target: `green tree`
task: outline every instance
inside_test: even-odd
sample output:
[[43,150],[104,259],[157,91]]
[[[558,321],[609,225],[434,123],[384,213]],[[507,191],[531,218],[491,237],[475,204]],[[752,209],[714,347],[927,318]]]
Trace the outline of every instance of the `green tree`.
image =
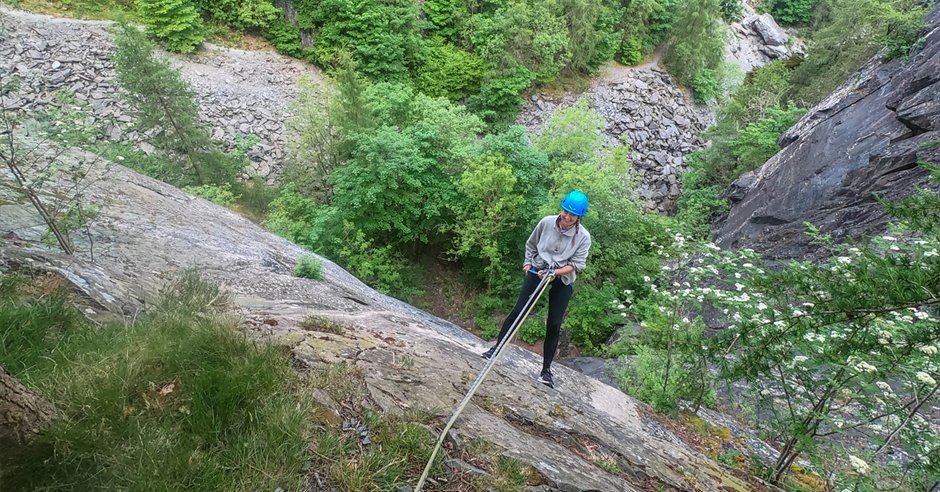
[[570,54],[569,69],[574,72],[588,72],[596,70],[599,64],[610,59],[617,44],[614,40],[620,35],[614,33],[614,27],[620,20],[623,10],[609,6],[602,0],[562,0],[562,5],[568,32],[568,50]]
[[454,41],[459,31],[458,25],[456,21],[458,16],[459,8],[455,0],[427,0],[420,6],[427,17],[430,25],[428,28],[432,33],[448,40]]
[[[455,105],[443,98],[432,98],[399,84],[384,83],[369,86],[363,95],[363,105],[370,110],[367,119],[377,125],[357,128],[351,125],[343,138],[348,150],[345,164],[335,169],[328,178],[333,190],[328,208],[317,220],[315,235],[325,241],[334,241],[344,221],[351,223],[354,231],[365,233],[366,239],[402,247],[419,243],[433,242],[450,210],[449,204],[457,200],[457,192],[451,176],[460,174],[464,169],[477,133],[482,129],[482,123],[462,106]],[[324,244],[327,253],[338,251],[339,244]]]
[[457,211],[453,228],[457,235],[456,246],[452,252],[460,257],[473,253],[481,257],[487,264],[485,271],[487,279],[487,289],[491,289],[505,248],[500,242],[504,232],[515,227],[518,208],[522,205],[523,197],[515,193],[516,180],[511,166],[501,154],[485,154],[470,160],[467,170],[460,177],[457,188],[468,200],[468,204]]
[[726,104],[719,109],[720,124],[727,121],[728,127],[741,127],[766,117],[770,108],[786,106],[787,102],[784,97],[788,90],[792,69],[788,67],[784,61],[778,60],[751,71],[746,77],[745,83],[736,89]]
[[815,0],[762,0],[759,6],[760,10],[771,13],[775,18],[785,24],[791,25],[809,22],[813,8],[817,1]]
[[721,15],[719,0],[686,0],[680,5],[673,28],[670,32],[670,44],[663,61],[678,82],[684,84],[689,84],[702,69],[717,70],[723,61],[724,50],[727,33],[720,21]]
[[167,48],[171,51],[183,53],[190,53],[205,40],[205,33],[200,14],[189,0],[139,0],[139,8],[141,17],[148,31],[166,42]]
[[510,124],[519,112],[523,102],[521,92],[529,87],[533,79],[533,74],[523,66],[518,65],[514,68],[506,71],[496,72],[491,71],[488,79],[482,85],[479,93],[468,98],[467,105],[476,114],[497,130]]
[[192,88],[170,64],[168,60],[154,57],[154,45],[145,34],[133,26],[122,23],[116,28],[114,60],[117,84],[123,91],[123,96],[135,110],[136,125],[142,132],[150,135],[150,141],[164,156],[167,163],[164,179],[179,186],[194,184],[220,184],[232,182],[243,163],[241,159],[231,158],[222,153],[217,144],[210,137],[208,128],[198,121],[198,108]]
[[602,117],[597,113],[589,108],[587,99],[583,98],[578,101],[576,106],[558,110],[541,129],[541,133],[535,140],[535,145],[554,162],[565,162],[583,163],[593,161],[596,155],[603,147],[604,142],[599,138],[606,125]]
[[197,8],[209,14],[213,19],[227,24],[237,29],[264,29],[271,25],[280,15],[281,10],[273,5],[269,0],[248,0],[244,1],[228,0],[194,0]]
[[331,171],[341,164],[339,152],[340,137],[336,123],[331,120],[330,111],[337,96],[335,91],[329,84],[303,76],[298,81],[298,93],[289,105],[292,116],[286,123],[288,146],[287,157],[281,177],[284,183],[293,183],[304,196],[315,198],[319,202],[325,202],[329,196],[329,187],[327,177]]
[[794,69],[787,98],[796,101],[800,106],[809,107],[815,105],[845,81],[851,73],[858,69],[884,46],[889,47],[888,58],[906,56],[911,47],[916,44],[923,30],[923,20],[929,10],[928,4],[915,0],[820,0],[814,20],[806,58]]
[[530,4],[522,0],[516,0],[488,15],[472,16],[469,21],[470,42],[475,52],[499,71],[512,71],[521,65],[539,82],[551,82],[570,61],[568,30],[560,0],[535,0]]
[[[531,227],[540,217],[541,210],[547,202],[550,185],[548,175],[548,160],[544,153],[528,143],[529,137],[525,126],[510,126],[505,132],[487,135],[479,143],[476,159],[488,155],[499,155],[511,166],[515,185],[511,195],[522,197],[521,203],[511,212],[515,214],[514,226],[507,226],[502,232],[498,242],[506,250],[503,254],[504,264],[497,273],[498,277],[489,290],[492,296],[499,292],[511,299],[518,287],[518,278],[515,274],[519,259],[523,256],[524,244],[531,232]],[[464,262],[468,271],[473,272],[486,268],[485,258],[481,268],[465,257]]]
[[622,40],[621,55],[626,56],[628,52],[630,57],[638,63],[644,55],[652,53],[655,49],[666,37],[672,26],[675,16],[677,0],[624,0],[622,4],[624,11],[618,26],[622,33]]
[[415,77],[415,85],[420,88],[422,92],[432,97],[446,97],[451,100],[457,101],[478,93],[488,68],[484,60],[474,54],[448,44],[440,44],[429,49],[424,65],[418,71]]
[[355,62],[358,70],[371,81],[391,81],[404,82],[409,79],[411,71],[419,67],[424,56],[425,46],[418,29],[418,3],[414,0],[301,0],[296,4],[299,27],[316,30],[316,43],[313,49],[314,61],[325,66],[333,66],[338,51],[347,51]]

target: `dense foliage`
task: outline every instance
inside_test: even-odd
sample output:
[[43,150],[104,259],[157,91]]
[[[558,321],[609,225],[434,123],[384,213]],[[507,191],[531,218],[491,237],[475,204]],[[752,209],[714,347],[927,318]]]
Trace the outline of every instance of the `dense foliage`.
[[[940,437],[927,421],[927,408],[935,403],[940,384],[940,358],[937,301],[940,296],[940,239],[937,234],[936,193],[926,191],[887,208],[902,221],[896,235],[887,235],[854,245],[833,245],[808,224],[808,232],[833,254],[829,261],[818,264],[794,261],[769,269],[754,251],[725,252],[710,244],[702,247],[677,233],[662,251],[664,263],[661,274],[650,279],[646,294],[633,311],[644,320],[645,333],[630,340],[638,345],[636,360],[625,359],[618,371],[624,387],[665,410],[676,410],[680,398],[707,404],[712,398],[714,381],[706,365],[718,367],[717,380],[750,384],[739,404],[751,402],[755,425],[781,446],[779,456],[765,476],[774,482],[782,481],[798,458],[807,457],[822,468],[836,471],[827,479],[832,487],[864,490],[927,489],[940,478],[937,453]],[[870,443],[867,449],[840,451],[839,438],[852,434]],[[885,454],[901,449],[911,458],[903,461],[883,459]],[[709,326],[722,328],[709,337],[701,336],[707,318]],[[840,453],[846,453],[846,466],[837,464]],[[629,294],[625,304],[635,300]]]

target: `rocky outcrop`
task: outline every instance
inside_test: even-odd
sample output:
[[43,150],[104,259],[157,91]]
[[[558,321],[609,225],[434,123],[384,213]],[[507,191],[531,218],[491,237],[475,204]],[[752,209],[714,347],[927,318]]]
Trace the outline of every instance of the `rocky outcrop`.
[[[132,113],[112,83],[115,74],[111,60],[112,44],[107,22],[81,21],[51,17],[0,7],[2,19],[0,34],[0,74],[20,78],[20,91],[0,97],[0,103],[7,109],[29,112],[46,108],[61,89],[71,91],[78,100],[87,102],[94,113],[94,121],[85,122],[105,128],[100,138],[132,144],[145,151],[152,151],[145,137],[132,129]],[[205,44],[198,54],[170,58],[195,91],[200,105],[200,120],[212,127],[212,136],[230,150],[238,139],[253,135],[261,140],[247,152],[252,165],[245,172],[250,175],[271,176],[279,169],[285,151],[284,122],[288,115],[288,103],[296,92],[296,80],[303,75],[318,77],[318,71],[309,64],[268,51],[244,51]]]
[[809,221],[838,241],[883,233],[889,220],[876,198],[894,200],[913,194],[917,187],[931,187],[927,172],[918,162],[940,163],[940,145],[924,145],[940,140],[940,50],[940,6],[928,16],[929,29],[922,49],[903,65],[900,61],[885,62],[877,55],[844,84],[808,113],[778,140],[783,149],[752,174],[743,175],[725,194],[734,202],[729,215],[717,229],[716,242],[723,247],[750,247],[778,258],[812,257],[815,253],[806,236],[804,222]]
[[[592,108],[602,115],[606,123],[605,133],[609,144],[625,143],[631,146],[630,158],[634,173],[638,178],[637,193],[647,208],[662,213],[671,212],[681,192],[681,177],[686,168],[685,157],[692,152],[705,146],[705,141],[697,136],[716,120],[710,106],[693,104],[689,94],[681,89],[667,72],[659,68],[658,61],[663,51],[663,45],[648,62],[636,67],[624,67],[612,62],[601,69],[601,74],[591,88],[579,95],[550,96],[544,93],[533,94],[524,106],[517,122],[528,127],[532,135],[560,108],[571,107],[582,97],[587,98]],[[731,35],[726,50],[726,60],[739,65],[745,73],[777,59],[785,59],[805,51],[802,42],[788,35],[784,29],[780,28],[769,14],[749,15],[730,26]]]
[[574,106],[581,97],[587,98],[590,104],[606,121],[605,135],[610,143],[623,142],[631,146],[630,158],[633,165],[633,171],[639,178],[637,193],[649,208],[664,212],[669,211],[679,197],[681,178],[685,165],[685,155],[704,146],[705,141],[696,135],[715,120],[708,107],[694,104],[665,71],[653,66],[620,70],[617,74],[600,79],[592,88],[581,95],[569,95],[554,97],[541,93],[532,96],[530,101],[524,106],[518,122],[527,126],[533,134],[559,109]]
[[725,57],[727,61],[739,65],[741,69],[745,73],[778,59],[787,59],[792,56],[805,54],[805,47],[801,40],[789,34],[786,30],[778,26],[771,15],[766,13],[758,15],[754,14],[747,16],[740,21],[731,23],[729,27],[730,35],[726,49]]
[[[135,316],[166,282],[191,268],[230,291],[255,336],[287,344],[298,358],[310,364],[348,363],[361,371],[377,412],[396,413],[410,408],[448,417],[468,389],[468,374],[477,374],[486,362],[477,355],[485,349],[483,341],[463,329],[371,289],[328,260],[323,260],[323,281],[294,277],[291,272],[299,257],[309,253],[228,210],[120,166],[105,167],[100,161],[84,178],[83,199],[100,207],[86,234],[73,234],[77,254],[69,257],[44,247],[35,211],[6,188],[0,186],[0,268],[58,272],[83,299],[90,315]],[[512,345],[455,424],[460,439],[482,439],[496,444],[503,453],[534,466],[552,491],[632,491],[654,484],[683,490],[720,491],[764,490],[765,486],[753,482],[687,448],[662,425],[652,434],[643,405],[613,388],[560,365],[555,369],[559,387],[552,390],[534,382],[542,358]],[[346,325],[343,335],[312,332],[302,328],[304,317],[315,313]],[[62,170],[95,158],[75,148],[58,155]],[[64,173],[54,175],[42,190],[56,196],[70,183]],[[595,463],[600,457],[615,462],[621,473],[610,473]],[[24,137],[22,145],[34,149],[37,140]],[[414,361],[407,369],[396,363],[406,357]],[[11,178],[0,169],[0,180]]]

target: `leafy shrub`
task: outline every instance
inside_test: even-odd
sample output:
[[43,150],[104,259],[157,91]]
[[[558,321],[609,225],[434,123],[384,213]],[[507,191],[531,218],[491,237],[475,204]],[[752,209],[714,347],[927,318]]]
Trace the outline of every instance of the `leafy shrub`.
[[279,17],[268,26],[264,31],[264,35],[274,46],[278,53],[299,58],[306,58],[306,53],[301,43],[299,28],[282,17]]
[[724,188],[717,186],[710,186],[703,188],[698,188],[688,185],[688,181],[684,180],[684,190],[677,204],[678,213],[676,217],[677,221],[686,232],[695,237],[707,237],[711,232],[712,226],[711,219],[728,212],[729,206],[728,201],[719,197]]
[[205,32],[200,14],[189,0],[141,0],[138,2],[141,17],[147,29],[157,37],[165,41],[168,50],[183,53],[190,53],[205,40]]
[[208,184],[210,185],[194,186],[184,187],[183,191],[205,199],[222,206],[228,207],[235,203],[237,196],[233,193],[231,184],[217,185]]
[[614,366],[614,378],[620,388],[629,394],[649,403],[662,412],[674,413],[679,409],[679,400],[689,400],[699,405],[712,406],[715,400],[715,393],[711,386],[711,376],[705,364],[703,355],[691,347],[701,347],[704,326],[699,320],[691,325],[684,324],[680,327],[675,324],[677,320],[658,312],[657,320],[648,320],[646,342],[637,346],[634,357],[621,357]]
[[294,275],[303,278],[317,280],[322,280],[322,260],[316,256],[310,255],[307,255],[300,257],[294,269]]
[[544,308],[530,314],[523,322],[518,331],[518,338],[528,343],[533,344],[546,336],[546,327],[545,322],[548,309]]
[[311,236],[316,215],[316,205],[312,199],[305,198],[299,194],[293,184],[289,183],[282,188],[278,196],[270,204],[268,218],[262,223],[267,229],[296,244],[312,249],[316,246],[312,241]]
[[702,68],[695,73],[690,81],[690,85],[694,93],[694,99],[696,103],[702,104],[708,101],[716,98],[721,95],[721,85],[716,76],[716,71],[704,68]]
[[722,18],[728,23],[734,22],[742,18],[743,10],[743,6],[741,0],[721,0],[720,5]]
[[775,19],[787,25],[802,24],[809,21],[814,6],[818,0],[762,0],[760,3],[760,9],[772,13]]
[[578,346],[583,348],[586,355],[595,355],[603,352],[606,341],[615,330],[618,324],[622,322],[622,318],[616,308],[619,291],[611,283],[607,283],[598,289],[590,285],[580,286],[569,307],[568,314],[563,324],[568,331],[572,342]]
[[265,178],[259,176],[255,176],[248,180],[236,184],[234,190],[236,203],[240,212],[246,215],[254,221],[259,222],[265,218],[268,212],[270,204],[279,194],[278,189],[267,184]]
[[344,222],[342,244],[339,254],[340,259],[345,263],[345,267],[355,276],[380,292],[400,299],[420,295],[421,291],[407,283],[406,272],[408,265],[405,259],[393,245],[389,244],[378,246],[373,239],[368,239],[362,230],[356,230],[352,223]]
[[738,161],[735,167],[735,174],[739,175],[745,172],[755,169],[780,150],[777,140],[781,134],[796,123],[807,110],[795,107],[792,103],[785,109],[769,108],[767,117],[749,125],[741,130],[736,139],[729,141],[729,146]]
[[446,97],[451,100],[460,100],[479,92],[481,84],[488,71],[486,62],[477,55],[448,44],[441,44],[430,49],[415,77],[415,85],[424,93],[433,97]]
[[622,64],[630,66],[638,65],[643,59],[642,46],[642,42],[637,39],[630,38],[622,41],[618,54]]
[[784,61],[778,60],[758,68],[748,73],[745,78],[744,84],[736,89],[727,103],[718,110],[720,119],[719,126],[724,123],[726,127],[735,131],[740,127],[767,116],[768,108],[786,105],[785,95],[789,87],[792,70]]

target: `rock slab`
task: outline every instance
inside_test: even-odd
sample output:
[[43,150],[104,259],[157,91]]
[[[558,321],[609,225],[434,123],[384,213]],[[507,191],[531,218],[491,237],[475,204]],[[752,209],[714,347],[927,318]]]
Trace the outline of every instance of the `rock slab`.
[[735,201],[729,215],[717,229],[715,240],[719,246],[737,248],[749,247],[775,258],[811,258],[821,253],[810,244],[803,222],[811,222],[837,242],[883,233],[889,220],[876,198],[897,200],[915,193],[917,188],[937,188],[928,178],[929,173],[918,162],[940,163],[940,145],[926,145],[940,139],[940,6],[928,15],[928,30],[923,47],[905,64],[876,56],[844,84],[809,112],[777,141],[784,148],[752,174],[744,175],[731,185],[725,195]]

